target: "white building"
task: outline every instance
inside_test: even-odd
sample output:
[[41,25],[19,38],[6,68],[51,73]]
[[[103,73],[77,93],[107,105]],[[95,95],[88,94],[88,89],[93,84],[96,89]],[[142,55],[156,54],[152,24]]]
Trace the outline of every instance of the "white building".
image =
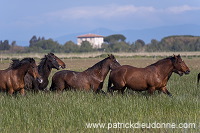
[[87,41],[91,43],[90,44],[94,47],[92,48],[101,48],[102,43],[104,42],[103,37],[104,36],[93,34],[84,34],[86,35],[81,35],[77,37],[77,44],[80,46],[83,41]]

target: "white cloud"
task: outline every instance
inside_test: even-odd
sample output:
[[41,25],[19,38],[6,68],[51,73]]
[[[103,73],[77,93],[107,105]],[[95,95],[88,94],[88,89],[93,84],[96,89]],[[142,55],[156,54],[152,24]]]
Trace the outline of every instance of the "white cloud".
[[200,7],[194,7],[186,5],[184,5],[182,6],[170,7],[166,9],[166,11],[170,11],[169,12],[177,14],[189,11],[195,11],[200,10]]
[[165,15],[166,13],[175,14],[175,15],[189,11],[193,11],[200,10],[200,7],[194,7],[187,5],[176,6],[172,7],[164,8],[157,8],[150,6],[143,6],[125,5],[109,5],[105,6],[87,6],[70,8],[52,12],[46,14],[44,15],[48,18],[54,19],[67,20],[87,19],[97,18],[100,19],[105,19],[120,18],[124,17],[125,18],[136,17],[143,18],[147,17],[148,18],[152,16]]
[[114,5],[111,5],[107,6],[99,6],[93,7],[95,6],[89,7],[78,7],[66,9],[49,13],[47,15],[52,17],[56,17],[62,19],[74,19],[91,18],[95,17],[100,18],[107,18],[123,16],[128,15],[136,15],[146,13],[154,12],[156,10],[152,7],[148,7],[140,6],[142,7],[137,7],[133,5],[126,5],[120,6]]
[[161,25],[165,25],[165,23],[170,23],[165,20],[169,20],[174,22],[181,23],[183,22],[183,18],[175,19],[179,17],[176,16],[180,14],[180,13],[184,13],[189,11],[193,11],[200,10],[200,7],[194,7],[186,5],[170,7],[166,8],[161,8],[149,6],[145,6],[123,5],[107,5],[105,6],[90,6],[74,7],[55,11],[43,14],[39,14],[36,16],[32,16],[26,17],[17,21],[14,21],[15,25],[22,26],[31,27],[35,27],[47,25],[56,26],[64,24],[71,25],[76,25],[74,24],[82,25],[79,27],[93,27],[91,26],[96,27],[96,26],[103,27],[108,24],[111,28],[114,25],[120,25],[117,27],[130,26],[134,26],[138,25],[142,27],[151,25],[156,26]]

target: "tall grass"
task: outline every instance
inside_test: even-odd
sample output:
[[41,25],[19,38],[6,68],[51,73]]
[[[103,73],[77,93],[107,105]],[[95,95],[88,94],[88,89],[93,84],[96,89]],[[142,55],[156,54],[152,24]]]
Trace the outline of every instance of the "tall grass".
[[[5,94],[0,94],[0,132],[42,132],[46,133],[53,132],[159,132],[199,132],[200,128],[182,129],[164,128],[158,129],[150,128],[141,128],[137,129],[129,128],[113,128],[109,130],[106,128],[86,128],[86,123],[130,123],[128,122],[137,123],[137,122],[144,123],[177,123],[175,124],[184,123],[196,123],[199,127],[200,123],[200,90],[196,85],[196,77],[198,70],[193,69],[189,75],[185,75],[181,77],[175,74],[173,74],[169,81],[167,86],[173,97],[171,98],[164,94],[160,94],[156,93],[149,97],[146,92],[142,93],[136,93],[129,90],[123,96],[116,93],[113,96],[109,95],[94,94],[93,92],[71,91],[66,91],[60,94],[52,93],[42,93],[34,94],[29,92],[23,97],[19,95],[15,96],[9,96]],[[106,79],[103,90],[106,90],[107,82]]]

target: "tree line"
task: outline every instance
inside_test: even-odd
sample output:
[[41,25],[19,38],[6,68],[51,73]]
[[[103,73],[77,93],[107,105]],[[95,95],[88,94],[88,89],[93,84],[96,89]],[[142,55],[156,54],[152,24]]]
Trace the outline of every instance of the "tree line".
[[8,40],[0,41],[0,51],[9,52],[23,53],[36,52],[41,52],[39,53],[48,52],[54,52],[54,53],[58,52],[69,53],[90,52],[100,51],[111,52],[161,52],[166,51],[164,52],[173,51],[200,51],[200,37],[196,36],[171,36],[165,37],[159,41],[155,39],[152,39],[151,42],[146,44],[142,39],[139,39],[132,43],[126,42],[126,37],[123,35],[119,34],[116,34],[105,37],[104,38],[104,42],[102,45],[102,47],[97,49],[92,47],[92,45],[87,41],[83,41],[81,45],[82,46],[79,46],[75,43],[72,41],[67,41],[64,45],[60,44],[52,39],[46,39],[43,37],[36,37],[35,35],[30,39],[28,47],[17,46],[16,41],[12,41],[10,44]]

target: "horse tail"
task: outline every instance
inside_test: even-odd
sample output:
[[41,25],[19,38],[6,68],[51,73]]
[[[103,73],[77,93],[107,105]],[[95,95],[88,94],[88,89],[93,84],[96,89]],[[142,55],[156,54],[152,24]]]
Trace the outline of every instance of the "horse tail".
[[200,74],[199,72],[197,79],[197,88],[199,86]]

